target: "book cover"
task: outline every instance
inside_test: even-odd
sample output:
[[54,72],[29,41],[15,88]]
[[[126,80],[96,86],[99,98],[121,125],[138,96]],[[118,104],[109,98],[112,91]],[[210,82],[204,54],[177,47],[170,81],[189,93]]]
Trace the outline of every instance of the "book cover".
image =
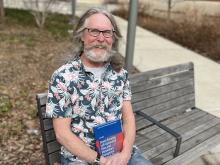
[[96,126],[93,128],[94,134],[96,141],[96,148],[99,153],[103,156],[106,157],[114,154],[121,151],[123,146],[123,141],[124,137],[123,136],[121,120],[119,119],[111,121],[110,121],[100,125]]

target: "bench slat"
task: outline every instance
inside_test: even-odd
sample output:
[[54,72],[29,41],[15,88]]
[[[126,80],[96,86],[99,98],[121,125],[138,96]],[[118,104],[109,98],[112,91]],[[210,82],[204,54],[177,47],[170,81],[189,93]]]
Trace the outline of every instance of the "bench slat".
[[46,142],[48,142],[52,141],[56,139],[55,133],[53,129],[50,130],[46,131],[45,130],[45,134]]
[[[192,148],[193,144],[195,147],[196,145],[201,143],[204,140],[201,138],[205,138],[205,136],[210,137],[211,133],[212,135],[218,133],[219,133],[220,124],[220,120],[216,118],[213,118],[209,120],[210,121],[205,122],[192,130],[192,134],[201,134],[198,136],[193,136],[193,138],[191,138],[190,143],[185,143],[188,145],[184,145],[181,149],[182,154],[184,151],[188,150],[188,148]],[[189,139],[189,135],[187,133],[186,135],[186,139],[188,139],[184,141],[187,141]]]
[[[185,95],[171,100],[165,101],[167,102],[162,102],[159,104],[148,107],[147,108],[145,104],[141,105],[140,104],[140,108],[136,107],[139,108],[133,111],[143,110],[142,111],[144,110],[148,115],[152,115],[163,112],[167,110],[171,109],[180,105],[187,104],[188,104],[188,107],[185,108],[188,109],[194,107],[195,103],[194,96],[194,94],[187,94],[189,95]],[[177,112],[175,113],[179,113],[181,112]]]
[[53,128],[52,120],[51,119],[47,119],[47,118],[43,120],[44,128],[45,132],[47,130],[49,130]]
[[[183,104],[173,107],[166,111],[152,115],[151,116],[155,119],[159,121],[163,121],[170,117],[171,117],[175,115],[172,115],[173,113],[171,112],[175,111],[175,113],[173,114],[177,114],[175,116],[177,115],[178,117],[178,115],[182,115],[183,112],[189,107],[190,107],[190,103],[191,103],[192,106],[194,103],[195,102],[189,102],[186,104],[187,103]],[[136,122],[136,125],[137,129],[141,129],[140,128],[148,126],[152,124],[149,120],[148,122],[147,120],[142,118],[142,119]],[[178,112],[180,113],[177,113]]]
[[138,107],[139,104],[143,104],[147,106],[148,107],[150,107],[154,105],[157,105],[176,98],[181,97],[188,94],[193,94],[192,91],[193,88],[190,86],[185,88],[180,89],[167,93],[157,96],[149,98],[148,99],[141,95],[139,99],[140,99],[139,102],[138,102],[133,103],[132,101],[133,107]]
[[218,144],[219,144],[220,138],[220,134],[219,132],[220,128],[220,124],[217,125],[206,130],[201,133],[182,143],[181,148],[186,148],[180,152],[182,154],[181,155],[174,159],[173,158],[170,154],[172,154],[172,149],[170,149],[160,155],[159,156],[152,159],[151,160],[156,164],[160,164],[164,163],[167,165],[178,164],[185,165],[191,161],[196,157],[200,156],[201,154],[206,152]]
[[61,145],[56,141],[51,141],[53,142],[48,142],[47,145],[48,150],[48,154],[58,151],[60,151],[60,149]]
[[[134,93],[144,90],[145,90],[157,87],[166,85],[172,83],[180,81],[183,81],[189,79],[193,79],[193,71],[188,71],[190,72],[183,72],[176,74],[165,76],[161,78],[162,77],[151,79],[153,80],[145,81],[141,81],[137,82],[138,80],[134,79],[135,78],[130,78],[130,82],[132,89]],[[145,73],[142,73],[141,77],[144,77],[145,75]],[[136,81],[136,82],[135,84],[134,81]]]
[[[140,144],[140,148],[144,153],[142,154],[146,154],[151,156],[149,158],[155,157],[161,153],[162,153],[168,149],[171,148],[175,147],[176,143],[176,140],[166,133],[165,133],[152,140],[152,144],[148,144],[148,142],[141,145]],[[206,123],[206,121],[214,119],[213,118],[213,116],[204,116],[201,118],[197,118],[197,122],[196,124],[192,121],[187,123],[181,127],[174,129],[176,131],[181,134],[183,139],[182,140],[183,142],[187,140],[205,130],[211,126],[207,124],[206,127],[204,127],[199,130],[196,128],[200,125],[204,123]],[[197,131],[196,133],[194,130],[198,130]],[[182,146],[181,149],[182,151]]]
[[139,92],[133,93],[132,96],[132,102],[134,103],[139,101],[141,96],[146,97],[144,98],[149,98],[161,95],[162,94],[168,93],[173,91],[187,87],[191,87],[190,86],[193,88],[194,87],[193,84],[193,80],[191,79],[192,80],[187,79],[187,80],[175,82],[170,84],[155,88],[148,89],[142,90]]
[[54,165],[54,163],[59,163],[60,161],[60,151],[57,151],[48,155],[49,157],[49,161],[50,165]]
[[46,105],[42,105],[44,106],[41,106],[41,114],[43,119],[46,119]]
[[46,104],[47,98],[47,93],[39,93],[41,94],[37,94],[37,98],[39,101],[39,103],[41,106]]
[[[179,115],[176,115],[174,119],[174,117],[170,118],[169,118],[166,120],[159,121],[163,124],[167,126],[168,126],[173,123],[175,123],[175,125],[178,125],[179,122],[181,122],[181,120],[189,120],[186,118],[192,118],[193,116],[197,116],[198,114],[202,114],[197,112],[199,111],[195,110],[191,110],[193,111],[186,112]],[[161,129],[157,126],[155,125],[153,126],[152,126],[146,129],[143,129],[139,131],[137,131],[137,133],[142,135],[147,134],[150,132],[154,131],[154,130],[158,129],[162,131],[165,131]],[[140,123],[143,122],[149,122],[145,119],[142,119]],[[139,124],[138,121],[137,124]]]
[[[172,129],[175,129],[191,121],[201,117],[205,115],[205,113],[201,113],[198,111],[194,110],[194,111],[187,112],[180,116],[181,115],[179,115],[175,117],[177,118],[168,120],[161,122],[165,125]],[[165,133],[165,131],[156,126],[152,126],[152,127],[145,129],[142,130],[137,132],[138,137],[136,139],[136,144],[139,145],[140,145],[146,142],[147,140],[145,139],[152,139],[164,133]]]
[[186,63],[173,66],[165,67],[158,69],[153,70],[144,72],[143,73],[139,73],[134,75],[130,75],[130,79],[131,78],[134,80],[130,83],[135,84],[141,81],[144,82],[148,80],[150,80],[156,77],[161,77],[165,75],[174,74],[179,73],[177,72],[182,72],[186,71],[193,70],[193,63],[189,62],[191,63]]
[[[180,133],[182,133],[181,134],[183,138],[183,143],[193,139],[194,137],[198,137],[199,134],[201,134],[206,131],[212,129],[212,127],[219,123],[219,119],[217,119],[212,115],[206,115],[201,118],[197,118],[196,123],[196,124],[192,121],[187,123],[184,125],[174,130],[176,131]],[[168,149],[166,148],[174,148],[174,147],[176,143],[175,139],[169,137],[171,136],[167,134],[163,134],[163,135],[158,137],[161,141],[163,143],[158,143],[159,140],[157,140],[158,145],[155,148],[155,144],[152,145],[148,144],[151,148],[143,153],[145,155],[149,155],[149,158],[157,157],[160,153],[162,153]],[[179,152],[183,152],[183,146],[181,146],[181,151]],[[192,147],[192,145],[187,146],[190,147]],[[203,141],[201,137],[201,142]],[[154,142],[154,141],[155,140],[151,141]],[[208,121],[210,120],[211,122]],[[164,148],[165,150],[162,149]],[[196,143],[195,141],[194,143]],[[188,147],[187,149],[189,149]]]
[[166,94],[161,95],[157,97],[150,98],[139,102],[137,103],[133,103],[132,105],[134,112],[138,111],[155,106],[160,105],[161,108],[165,107],[166,101],[167,103],[168,104],[169,104],[171,100],[178,98],[183,98],[184,94],[186,97],[190,97],[190,99],[194,99],[194,93],[190,93],[192,92],[188,90],[190,89],[188,88],[184,89],[183,89]]

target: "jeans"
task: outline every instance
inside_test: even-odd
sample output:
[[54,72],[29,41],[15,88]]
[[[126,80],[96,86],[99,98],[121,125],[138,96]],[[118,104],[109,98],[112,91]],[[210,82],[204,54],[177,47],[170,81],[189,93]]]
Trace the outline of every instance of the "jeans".
[[140,151],[138,150],[140,149],[134,148],[133,151],[133,153],[130,160],[129,159],[128,165],[153,165],[150,161],[146,159],[142,156]]
[[[141,154],[139,150],[140,149],[134,148],[133,151],[131,158],[128,163],[128,165],[153,165],[150,161],[145,159]],[[77,161],[73,161],[75,162],[68,160],[70,159],[64,158],[65,157],[61,155],[61,165],[88,165],[90,164],[81,162]]]

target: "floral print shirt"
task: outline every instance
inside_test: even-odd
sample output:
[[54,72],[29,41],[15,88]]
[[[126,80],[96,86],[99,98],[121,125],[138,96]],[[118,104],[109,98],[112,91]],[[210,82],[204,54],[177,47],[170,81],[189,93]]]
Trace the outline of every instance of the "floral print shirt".
[[[105,71],[103,74],[101,79],[96,79],[92,73],[86,71],[81,61],[79,56],[76,56],[74,60],[62,66],[57,70],[54,73],[49,84],[48,96],[46,110],[46,116],[50,118],[72,118],[71,124],[71,128],[72,132],[88,145],[90,148],[95,149],[95,142],[93,134],[93,127],[97,125],[117,118],[121,118],[122,114],[121,113],[122,104],[124,100],[131,100],[131,92],[128,79],[128,73],[123,68],[119,73],[114,71],[108,62],[105,66]],[[61,147],[61,154],[66,158],[73,161],[79,158],[70,153],[63,147]]]

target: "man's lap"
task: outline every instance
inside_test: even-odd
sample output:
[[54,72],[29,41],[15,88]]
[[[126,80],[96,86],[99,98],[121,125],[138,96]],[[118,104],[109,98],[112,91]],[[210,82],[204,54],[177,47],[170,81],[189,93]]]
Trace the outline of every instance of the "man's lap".
[[85,163],[77,161],[70,161],[69,159],[65,158],[61,155],[61,165],[88,165],[88,163]]
[[134,148],[133,150],[134,150],[130,160],[129,159],[128,165],[153,165],[150,161],[144,158],[141,154],[141,153],[138,148]]
[[[150,161],[145,159],[141,154],[139,150],[139,148],[138,150],[135,146],[134,149],[134,150],[130,160],[129,161],[128,165],[153,165]],[[61,165],[90,165],[87,163],[77,161],[73,161],[75,162],[68,160],[70,159],[67,159],[62,156],[61,157]]]

